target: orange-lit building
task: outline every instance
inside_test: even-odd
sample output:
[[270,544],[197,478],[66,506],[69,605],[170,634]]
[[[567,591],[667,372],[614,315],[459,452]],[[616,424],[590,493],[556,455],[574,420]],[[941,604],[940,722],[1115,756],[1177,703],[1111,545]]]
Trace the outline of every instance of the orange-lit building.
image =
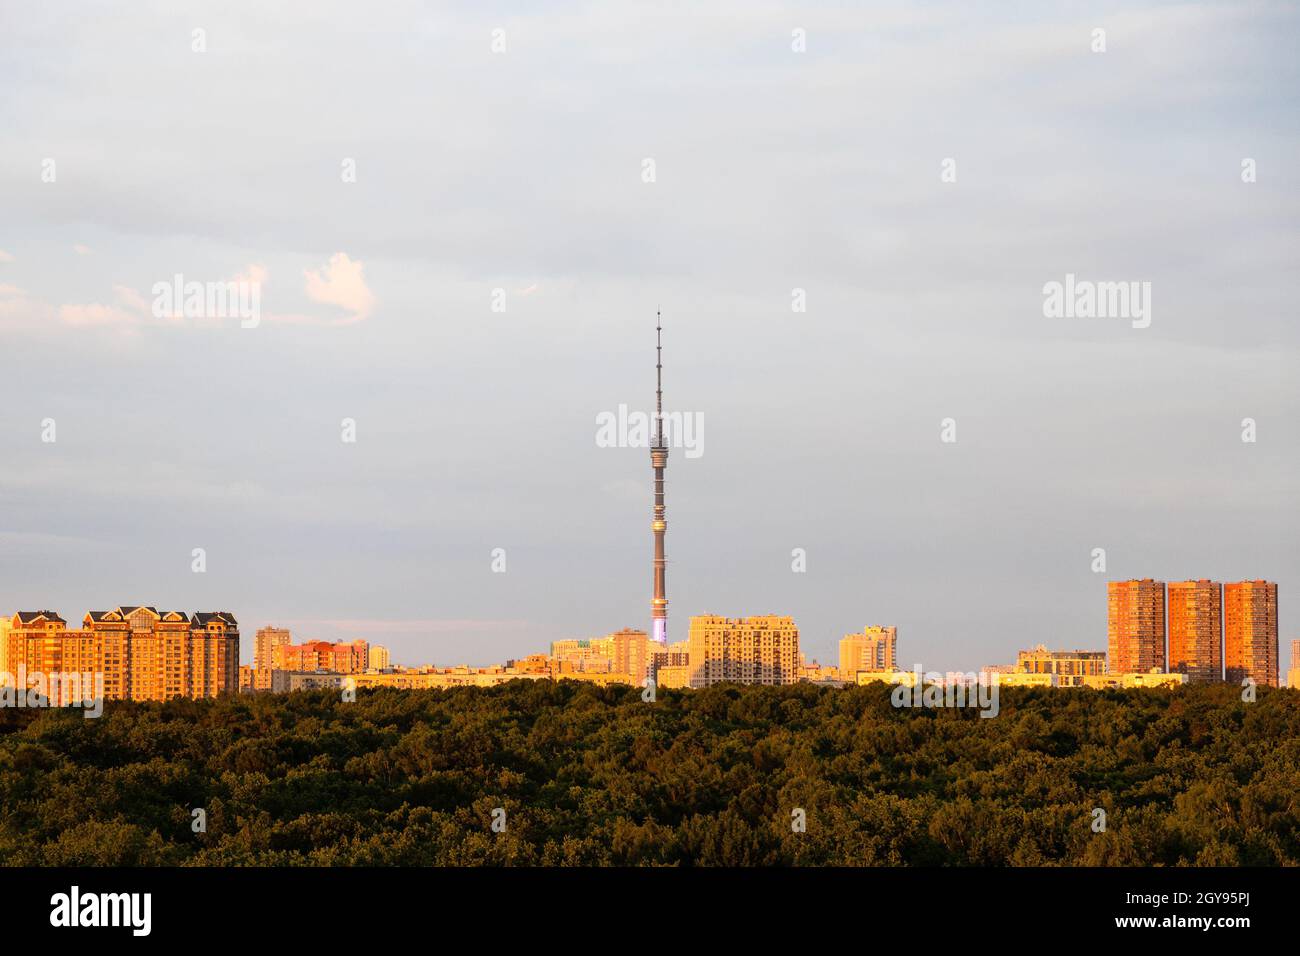
[[1168,672],[1188,674],[1189,683],[1221,682],[1223,675],[1222,636],[1222,584],[1208,579],[1169,582],[1167,589],[1168,639]]
[[[1040,644],[1031,649],[1018,651],[1016,665],[1000,672],[1003,677],[1013,674],[1049,674],[1056,678],[1055,686],[1082,686],[1086,677],[1104,675],[1107,670],[1107,655],[1105,651],[1083,650],[1048,650],[1045,645]],[[986,668],[985,671],[992,672],[996,668]]]
[[292,644],[290,629],[271,626],[266,626],[257,630],[254,641],[253,668],[258,669],[271,669],[273,662],[273,652],[276,647]]
[[364,640],[357,640],[350,643],[319,641],[309,641],[299,645],[281,644],[271,648],[271,669],[297,672],[308,672],[325,671],[344,674],[362,673],[368,668],[369,644]]
[[839,645],[839,676],[848,681],[854,681],[857,671],[891,671],[896,669],[897,628],[893,626],[866,626],[862,632],[844,635]]
[[1108,582],[1108,672],[1113,673],[1147,673],[1153,670],[1164,671],[1166,661],[1165,586],[1163,582],[1149,579]]
[[691,617],[688,640],[688,662],[691,687],[705,687],[724,682],[747,684],[793,684],[799,681],[801,659],[798,630],[791,618],[772,615],[733,619],[710,615]]
[[[568,639],[551,642],[551,656],[554,673],[605,673],[627,675],[633,683],[643,683],[647,673],[649,639],[646,631],[626,628],[600,638],[588,639]],[[653,644],[657,650],[661,645]]]
[[102,674],[105,700],[164,700],[175,697],[208,697],[237,692],[239,684],[239,631],[234,616],[225,611],[190,615],[177,611],[161,611],[149,606],[120,606],[110,611],[88,611],[79,630],[68,630],[66,621],[53,611],[16,612],[6,633],[6,657],[11,675],[23,668],[27,674],[88,673]]
[[1280,663],[1277,608],[1277,583],[1257,580],[1228,583],[1223,586],[1225,648],[1224,652],[1225,676],[1230,683],[1240,684],[1248,676],[1260,685],[1278,686]]

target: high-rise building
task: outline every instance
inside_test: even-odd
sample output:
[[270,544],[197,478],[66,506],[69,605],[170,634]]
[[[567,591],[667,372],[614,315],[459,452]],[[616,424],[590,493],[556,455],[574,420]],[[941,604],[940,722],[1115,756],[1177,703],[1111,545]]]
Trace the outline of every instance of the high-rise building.
[[1262,580],[1225,583],[1223,590],[1225,647],[1224,651],[1225,677],[1229,683],[1239,684],[1247,677],[1259,685],[1278,686],[1279,668],[1279,645],[1277,607],[1277,583]]
[[1291,648],[1290,667],[1288,671],[1288,675],[1287,686],[1295,689],[1300,689],[1300,639],[1291,640]]
[[1164,671],[1166,661],[1165,584],[1151,579],[1108,582],[1108,672],[1113,673],[1147,673],[1153,670]]
[[1222,633],[1222,584],[1208,579],[1169,582],[1167,589],[1168,647],[1168,672],[1187,674],[1190,683],[1216,682],[1223,680]]
[[643,683],[647,675],[647,656],[648,636],[646,632],[638,629],[625,628],[608,636],[611,646],[612,672],[629,675],[637,685]]
[[896,657],[897,631],[896,626],[866,626],[862,632],[844,635],[839,645],[839,671],[841,679],[852,682],[857,671],[891,671],[897,668]]
[[19,669],[27,667],[27,650],[29,642],[38,640],[53,646],[61,641],[61,635],[66,632],[66,621],[58,614],[50,610],[36,611],[18,611],[10,619],[4,633],[5,647],[1,653],[6,665],[0,672],[16,681]]
[[654,500],[652,524],[654,548],[653,565],[652,627],[651,638],[658,645],[666,647],[668,640],[667,632],[666,563],[664,545],[666,522],[664,487],[664,474],[668,457],[668,451],[663,432],[662,385],[662,363],[661,318],[657,311],[657,356],[656,371],[657,377],[655,433],[651,453],[651,458],[654,477]]
[[691,617],[688,641],[688,665],[690,669],[690,686],[694,688],[725,682],[772,685],[798,683],[801,660],[798,629],[791,618],[771,615],[732,619],[711,615]]
[[368,652],[368,669],[375,671],[382,671],[390,667],[391,663],[391,658],[389,650],[385,646],[379,645],[371,645]]
[[275,647],[292,644],[290,629],[271,626],[265,626],[256,631],[254,648],[253,665],[254,669],[268,669],[272,668],[273,651]]
[[239,631],[234,616],[228,612],[187,614],[177,611],[161,611],[149,606],[120,606],[110,611],[88,611],[79,630],[69,630],[65,620],[52,611],[17,612],[11,619],[6,644],[11,674],[22,668],[27,674],[102,673],[105,700],[164,700],[175,697],[208,697],[237,692],[239,685]]

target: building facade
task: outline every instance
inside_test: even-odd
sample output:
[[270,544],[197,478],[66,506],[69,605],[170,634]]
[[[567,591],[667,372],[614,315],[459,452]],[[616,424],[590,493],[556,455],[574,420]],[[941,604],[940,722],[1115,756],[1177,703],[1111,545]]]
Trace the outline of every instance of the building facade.
[[287,644],[277,646],[272,649],[272,669],[297,672],[309,672],[324,671],[343,674],[354,674],[364,672],[369,664],[369,644],[364,640],[357,640],[349,643],[320,641],[309,641],[299,645]]
[[866,626],[862,632],[844,635],[839,645],[839,676],[843,679],[852,682],[857,671],[891,671],[897,668],[897,628],[893,626]]
[[628,675],[636,685],[643,684],[648,674],[650,640],[646,631],[632,628],[625,628],[608,636],[612,658],[612,672]]
[[1262,580],[1228,583],[1223,586],[1224,620],[1224,659],[1226,680],[1237,685],[1249,677],[1257,684],[1277,687],[1279,682],[1279,645],[1277,607],[1277,583]]
[[311,672],[301,672],[282,670],[273,670],[271,692],[276,693],[287,693],[325,689],[336,690],[343,688],[348,676],[340,673],[319,671]]
[[791,618],[771,615],[732,619],[711,615],[691,617],[688,641],[688,662],[691,688],[705,687],[724,682],[770,685],[798,683],[801,660],[798,629]]
[[1166,652],[1165,587],[1164,582],[1147,579],[1108,582],[1108,671],[1116,673],[1147,673],[1155,670],[1163,672],[1166,668]]
[[110,700],[164,700],[176,697],[202,698],[239,691],[239,635],[237,622],[229,611],[191,614],[177,611],[160,611],[150,606],[120,606],[112,610],[87,612],[79,629],[68,630],[66,621],[53,611],[16,612],[7,630],[5,654],[11,674],[23,668],[27,674],[91,673],[103,675],[104,698]]
[[292,643],[290,630],[286,628],[279,628],[272,626],[266,626],[259,629],[255,635],[253,662],[254,669],[271,669],[273,664],[273,652],[274,648]]
[[1223,680],[1222,629],[1222,584],[1208,579],[1169,582],[1167,589],[1168,651],[1168,672],[1187,674],[1190,683],[1217,682]]
[[1055,678],[1055,686],[1081,686],[1085,677],[1105,674],[1107,670],[1107,652],[1086,650],[1048,650],[1045,645],[1040,644],[1031,649],[1018,651],[1016,665],[1006,677],[1016,674],[1049,674]]

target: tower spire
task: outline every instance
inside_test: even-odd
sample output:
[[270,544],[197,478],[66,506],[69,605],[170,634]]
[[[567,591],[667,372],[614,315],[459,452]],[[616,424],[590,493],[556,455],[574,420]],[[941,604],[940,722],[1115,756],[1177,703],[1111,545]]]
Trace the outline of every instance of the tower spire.
[[656,400],[656,446],[662,448],[662,338],[661,313],[657,310],[656,316],[657,324],[656,328],[657,334],[657,361],[656,365],[657,377]]
[[662,388],[662,334],[661,313],[657,309],[656,316],[656,422],[655,437],[651,450],[652,467],[654,475],[654,501],[652,527],[654,544],[652,618],[652,640],[663,647],[667,646],[666,593],[666,561],[664,551],[664,542],[666,527],[664,488],[664,472],[667,462],[668,452],[663,433]]

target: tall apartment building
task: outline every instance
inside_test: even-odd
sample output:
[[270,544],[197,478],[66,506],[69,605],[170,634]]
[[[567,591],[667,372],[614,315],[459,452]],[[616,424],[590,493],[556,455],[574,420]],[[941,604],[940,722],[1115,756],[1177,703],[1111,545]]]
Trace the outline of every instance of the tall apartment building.
[[239,684],[239,633],[235,617],[227,612],[187,614],[177,611],[159,611],[151,606],[120,606],[110,611],[88,611],[80,629],[68,630],[66,621],[53,611],[16,612],[6,633],[6,658],[14,675],[21,666],[27,674],[102,673],[105,698],[111,700],[164,700],[174,697],[208,697],[237,692]]
[[1300,640],[1291,640],[1291,647],[1290,668],[1288,672],[1287,686],[1294,689],[1300,689]]
[[1146,673],[1153,670],[1164,671],[1166,661],[1165,584],[1151,579],[1108,582],[1108,669],[1110,673]]
[[1187,674],[1190,683],[1218,682],[1223,679],[1222,632],[1222,584],[1206,579],[1168,583],[1167,589],[1168,647],[1168,672]]
[[368,654],[368,670],[378,671],[382,671],[390,667],[391,663],[391,658],[389,649],[381,645],[371,645]]
[[[9,627],[4,630],[5,647],[0,653],[7,665],[0,672],[17,682],[19,669],[33,671],[37,669],[28,665],[28,646],[34,644],[40,645],[32,648],[32,659],[44,659],[44,655],[55,653],[60,647],[62,634],[66,633],[66,621],[53,610],[17,612],[9,619]],[[72,668],[60,668],[47,673],[61,672]],[[77,668],[77,672],[83,672],[89,668]]]
[[309,641],[299,645],[286,644],[275,647],[272,651],[272,670],[302,672],[325,671],[346,674],[363,673],[369,664],[369,643],[360,639],[350,643],[319,641]]
[[643,630],[631,628],[624,628],[607,636],[611,643],[613,672],[630,676],[636,685],[644,682],[648,674],[649,635]]
[[896,626],[866,626],[862,632],[844,635],[839,645],[839,671],[841,678],[847,681],[853,681],[858,671],[880,672],[897,670],[896,658],[897,630]]
[[1249,676],[1259,685],[1278,686],[1279,658],[1277,603],[1277,583],[1257,580],[1226,583],[1223,588],[1225,646],[1224,650],[1225,678],[1229,683],[1239,684]]
[[801,661],[798,630],[791,618],[771,615],[732,619],[711,615],[691,617],[688,638],[688,664],[690,671],[690,686],[694,688],[725,682],[748,684],[792,684],[798,681]]
[[273,649],[277,647],[291,644],[291,633],[289,629],[266,626],[257,630],[255,637],[253,663],[253,669],[271,669],[273,660]]
[[1018,651],[1016,663],[1010,672],[1014,674],[1050,674],[1056,677],[1055,686],[1083,686],[1084,678],[1105,675],[1107,667],[1107,655],[1106,651],[1072,650],[1049,651],[1042,643],[1031,649]]

